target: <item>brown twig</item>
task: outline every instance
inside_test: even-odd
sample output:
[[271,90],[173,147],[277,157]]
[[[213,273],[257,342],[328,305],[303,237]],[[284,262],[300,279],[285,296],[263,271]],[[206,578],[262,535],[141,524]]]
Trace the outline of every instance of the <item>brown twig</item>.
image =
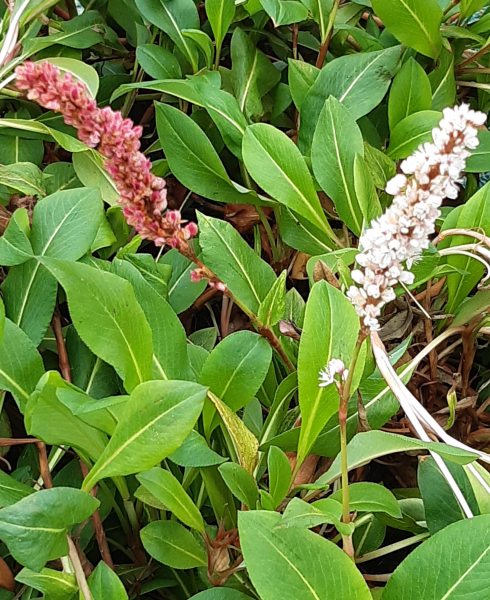
[[55,336],[59,359],[59,364],[61,372],[63,378],[70,383],[72,382],[71,375],[71,371],[62,330],[60,313],[56,310],[51,323],[53,331]]
[[316,63],[316,67],[321,69],[325,60],[328,50],[331,39],[333,35],[333,27],[329,32],[325,41],[320,48],[320,49]]
[[41,441],[37,440],[36,443],[37,451],[38,449],[39,459],[40,472],[44,485],[44,489],[49,489],[53,488],[52,477],[50,471],[49,464],[46,447],[45,443]]
[[224,339],[228,335],[229,321],[229,313],[228,306],[230,301],[228,297],[223,293],[222,299],[221,320],[220,318],[221,339]]
[[292,47],[293,59],[297,60],[298,54],[298,48],[297,50],[298,42],[298,38],[299,28],[298,23],[294,23],[292,26]]
[[341,0],[335,0],[330,16],[329,21],[327,27],[327,33],[325,41],[322,43],[317,60],[316,65],[317,68],[322,68],[324,62],[328,51],[329,45],[333,35],[334,29],[334,23]]
[[7,447],[19,445],[29,444],[34,443],[32,444],[36,444],[40,441],[36,438],[0,438],[0,447]]
[[470,57],[466,59],[457,65],[456,70],[458,72],[459,72],[466,66],[475,62],[482,56],[487,53],[490,49],[490,44],[486,44],[488,45],[483,46],[479,51]]
[[74,0],[65,0],[66,7],[67,7],[70,18],[71,19],[77,16],[77,11]]
[[[92,515],[92,523],[102,559],[106,565],[114,571],[114,565],[103,526],[99,511],[97,508]],[[80,461],[80,465],[83,477],[86,478],[89,472],[88,468],[83,461]],[[95,498],[97,497],[97,485],[91,490],[90,494]]]
[[68,12],[56,5],[53,12],[58,16],[64,20],[68,22],[71,18]]

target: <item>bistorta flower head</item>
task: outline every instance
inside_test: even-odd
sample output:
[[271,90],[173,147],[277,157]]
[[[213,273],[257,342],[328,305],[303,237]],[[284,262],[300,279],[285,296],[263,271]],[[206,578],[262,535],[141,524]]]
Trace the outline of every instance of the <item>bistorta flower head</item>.
[[345,365],[341,359],[332,358],[329,362],[324,369],[319,372],[319,387],[325,387],[331,384],[336,381],[335,377],[337,374],[341,376],[342,381],[346,381],[348,377],[349,370],[345,368]]
[[433,143],[426,143],[400,164],[401,172],[387,182],[385,191],[394,197],[392,204],[360,237],[359,245],[361,250],[356,259],[361,268],[352,272],[352,278],[357,285],[349,288],[347,295],[361,318],[363,326],[372,331],[379,329],[379,317],[383,306],[395,298],[394,288],[398,283],[409,285],[413,283],[414,277],[410,270],[414,262],[429,245],[430,236],[435,232],[435,223],[440,214],[439,208],[445,197],[456,199],[469,153],[478,146],[477,128],[486,122],[486,114],[471,110],[467,104],[445,109],[439,127],[432,130]]
[[79,139],[89,147],[96,148],[105,159],[104,166],[115,182],[125,218],[129,224],[135,228],[142,238],[152,240],[157,246],[186,247],[188,241],[197,234],[197,227],[193,222],[184,226],[179,211],[168,211],[163,215],[167,205],[165,180],[151,173],[151,162],[139,151],[142,128],[109,107],[99,108],[83,83],[76,81],[69,72],[61,75],[60,70],[49,62],[35,63],[29,61],[16,68],[16,85],[21,90],[27,90],[27,98],[46,108],[62,114],[66,124],[71,125],[77,129]]

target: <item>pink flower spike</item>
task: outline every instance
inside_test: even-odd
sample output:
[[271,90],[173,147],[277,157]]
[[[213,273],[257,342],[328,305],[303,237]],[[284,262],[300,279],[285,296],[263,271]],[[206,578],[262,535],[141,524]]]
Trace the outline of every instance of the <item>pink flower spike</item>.
[[151,162],[139,151],[142,128],[109,107],[99,109],[83,83],[74,80],[71,74],[61,74],[59,69],[48,62],[35,63],[29,61],[16,68],[16,81],[18,89],[27,91],[27,98],[44,107],[62,114],[65,122],[77,129],[79,139],[89,147],[96,148],[105,159],[104,166],[115,182],[119,195],[119,201],[128,224],[135,228],[142,238],[152,240],[158,247],[167,244],[174,248],[188,248],[188,240],[197,235],[197,227],[193,222],[182,228],[181,214],[177,211],[168,211],[165,215],[161,214],[167,207],[165,180],[151,173]]

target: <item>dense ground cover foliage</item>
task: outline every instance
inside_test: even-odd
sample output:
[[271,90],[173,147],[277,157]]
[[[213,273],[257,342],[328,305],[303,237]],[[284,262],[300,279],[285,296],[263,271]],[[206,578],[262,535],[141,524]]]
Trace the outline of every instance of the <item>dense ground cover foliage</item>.
[[488,473],[490,362],[488,351],[490,295],[490,131],[490,10],[483,0],[131,0],[20,0],[2,5],[0,60],[0,441],[0,600],[131,600],[135,598],[181,600],[440,600],[490,597],[490,477]]

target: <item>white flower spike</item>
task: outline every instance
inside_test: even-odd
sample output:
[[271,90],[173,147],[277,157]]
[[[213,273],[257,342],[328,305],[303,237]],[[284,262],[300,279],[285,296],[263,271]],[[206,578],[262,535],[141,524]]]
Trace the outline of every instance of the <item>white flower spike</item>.
[[418,256],[429,247],[429,236],[434,233],[436,220],[440,215],[439,208],[444,198],[456,198],[466,164],[466,160],[470,155],[469,149],[475,149],[479,144],[476,127],[485,124],[486,114],[469,109],[467,104],[443,110],[444,117],[432,132],[433,143],[426,143],[399,165],[404,174],[398,174],[386,184],[386,193],[395,196],[392,204],[381,217],[371,222],[371,227],[364,232],[360,239],[361,252],[356,259],[361,269],[352,271],[352,278],[358,286],[352,286],[346,293],[366,327],[372,331],[379,329],[378,318],[384,305],[395,298],[394,286],[400,283],[407,285],[413,284],[414,276],[409,270]]

